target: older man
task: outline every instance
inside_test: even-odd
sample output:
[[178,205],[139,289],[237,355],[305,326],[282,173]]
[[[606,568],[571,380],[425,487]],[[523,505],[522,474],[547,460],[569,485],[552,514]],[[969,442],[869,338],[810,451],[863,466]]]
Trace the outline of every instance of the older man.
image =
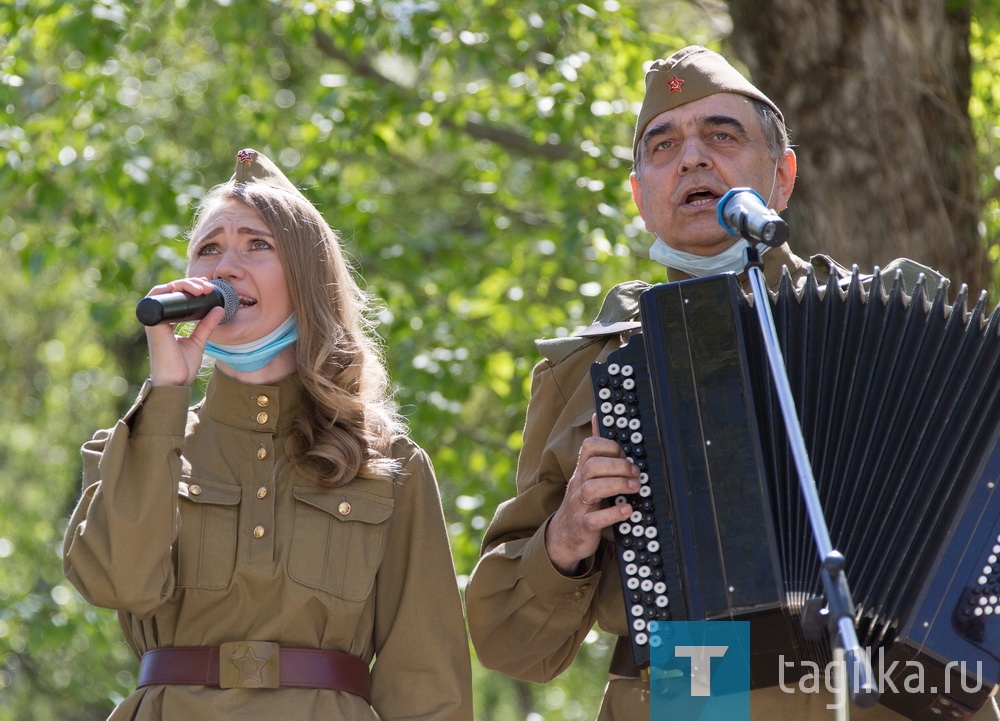
[[[466,596],[471,636],[481,663],[515,677],[545,683],[567,669],[594,623],[619,637],[599,720],[631,721],[650,718],[649,682],[630,660],[626,614],[610,527],[631,514],[631,506],[610,504],[607,499],[638,490],[638,472],[613,441],[598,437],[593,426],[594,403],[589,368],[621,346],[638,327],[638,297],[649,285],[635,280],[612,288],[594,324],[574,337],[537,342],[544,359],[535,368],[517,472],[517,496],[500,505],[484,539],[483,555],[472,576]],[[753,187],[774,210],[784,210],[795,184],[796,162],[779,108],[718,54],[693,45],[653,64],[646,76],[646,94],[637,121],[634,143],[633,197],[648,230],[656,237],[649,256],[668,267],[670,281],[743,269],[745,241],[728,234],[717,221],[717,201],[732,187]],[[832,719],[829,694],[786,693],[776,687],[752,692],[753,719]],[[763,254],[765,282],[776,288],[784,266],[798,284],[803,282],[810,267],[820,283],[846,275],[844,268],[822,254],[805,261],[784,245]],[[853,718],[871,720],[903,718],[887,709],[852,710]],[[912,282],[917,271],[934,275],[934,270],[904,262],[900,267]],[[990,704],[981,718],[996,718]]]

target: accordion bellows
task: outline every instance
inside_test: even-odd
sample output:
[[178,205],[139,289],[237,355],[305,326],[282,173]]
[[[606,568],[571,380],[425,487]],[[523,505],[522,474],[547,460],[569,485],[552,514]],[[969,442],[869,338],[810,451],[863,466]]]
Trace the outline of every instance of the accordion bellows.
[[[811,276],[797,292],[787,275],[769,301],[832,545],[846,556],[860,644],[905,674],[908,662],[920,663],[924,678],[920,690],[883,691],[882,702],[913,719],[963,718],[983,705],[1000,678],[1000,465],[1000,312],[986,313],[984,293],[969,311],[965,288],[950,306],[945,285],[929,292],[922,280],[908,294],[901,277],[863,276],[856,271],[841,286],[819,286]],[[590,370],[603,435],[616,440],[644,472],[641,493],[616,502],[632,502],[635,513],[615,531],[636,662],[647,663],[657,624],[671,620],[749,620],[751,624],[751,684],[755,687],[777,685],[782,661],[826,663],[830,652],[823,630],[808,628],[822,602],[820,564],[752,302],[731,274],[654,286],[641,297],[642,332]]]

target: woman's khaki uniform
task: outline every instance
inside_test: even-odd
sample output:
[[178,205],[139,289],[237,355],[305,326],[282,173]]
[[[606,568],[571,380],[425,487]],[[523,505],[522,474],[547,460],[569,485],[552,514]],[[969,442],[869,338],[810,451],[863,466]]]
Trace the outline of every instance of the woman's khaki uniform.
[[181,646],[215,646],[232,641],[271,641],[283,646],[346,652],[371,663],[372,706],[351,692],[310,688],[224,689],[184,685],[152,686],[134,691],[110,716],[115,720],[176,719],[186,721],[273,719],[345,720],[382,719],[470,720],[472,716],[470,659],[461,605],[440,498],[431,464],[424,452],[407,438],[396,442],[392,451],[402,470],[393,479],[358,479],[333,490],[299,476],[285,459],[284,445],[303,398],[297,375],[268,386],[244,385],[216,371],[210,380],[204,402],[189,410],[189,388],[145,386],[136,404],[112,430],[99,432],[83,448],[85,492],[71,519],[63,547],[66,575],[91,604],[117,609],[126,639],[137,657],[150,648]]
[[[600,721],[633,721],[650,718],[649,686],[628,663],[619,663],[619,655],[628,657],[626,612],[611,532],[606,530],[604,540],[583,574],[566,578],[550,563],[544,547],[545,526],[560,504],[584,439],[591,434],[591,418],[595,411],[589,367],[623,345],[630,333],[638,329],[638,297],[650,285],[636,281],[618,285],[610,292],[595,323],[575,337],[537,343],[545,358],[535,368],[517,472],[517,496],[500,505],[485,535],[482,556],[470,580],[465,598],[471,635],[479,660],[486,666],[524,680],[543,683],[552,680],[570,665],[595,622],[604,630],[620,638],[599,717]],[[825,693],[785,693],[776,687],[751,692],[753,721],[833,719],[832,697]],[[847,272],[822,254],[807,261],[792,254],[786,245],[764,254],[766,284],[776,289],[785,265],[797,285],[804,283],[810,263],[819,282]],[[903,717],[881,706],[870,710],[851,709],[851,718],[866,721],[894,721]],[[893,266],[903,269],[908,288],[912,288],[918,272],[934,273],[907,260]],[[990,704],[975,719],[996,719]],[[671,271],[672,280],[689,277]]]

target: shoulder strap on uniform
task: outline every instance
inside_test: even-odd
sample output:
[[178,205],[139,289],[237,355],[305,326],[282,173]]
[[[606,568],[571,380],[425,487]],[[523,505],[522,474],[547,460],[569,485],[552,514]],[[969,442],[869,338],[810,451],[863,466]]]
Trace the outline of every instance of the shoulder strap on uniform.
[[951,283],[943,274],[930,267],[907,258],[898,258],[889,262],[882,270],[882,276],[890,283],[897,270],[901,272],[907,294],[912,293],[918,282],[921,274],[925,277],[926,286],[930,293],[935,292],[942,284],[946,287]]
[[597,317],[591,325],[569,337],[537,340],[536,345],[539,352],[551,363],[558,363],[580,348],[598,338],[641,328],[639,317],[639,296],[651,287],[650,283],[634,280],[615,285],[607,294]]

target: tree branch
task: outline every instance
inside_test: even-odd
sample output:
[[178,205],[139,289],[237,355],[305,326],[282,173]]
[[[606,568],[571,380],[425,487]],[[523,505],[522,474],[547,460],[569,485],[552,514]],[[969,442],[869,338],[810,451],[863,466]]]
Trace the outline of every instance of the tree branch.
[[[559,143],[549,143],[539,144],[527,136],[514,130],[487,123],[477,118],[469,118],[462,124],[458,124],[446,117],[438,119],[443,127],[463,132],[476,139],[489,141],[497,144],[516,154],[528,157],[540,157],[551,160],[562,160],[571,158],[577,155],[577,149],[570,145]],[[348,66],[355,75],[372,81],[385,88],[391,88],[396,91],[411,91],[387,77],[365,60],[351,57],[334,43],[330,36],[317,28],[313,32],[316,45],[324,55]]]

